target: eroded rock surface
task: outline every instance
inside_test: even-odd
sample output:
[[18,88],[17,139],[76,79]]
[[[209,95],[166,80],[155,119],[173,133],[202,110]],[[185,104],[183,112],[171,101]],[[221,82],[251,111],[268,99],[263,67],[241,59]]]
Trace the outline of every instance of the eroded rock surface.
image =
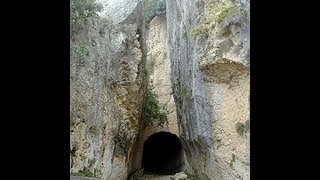
[[167,20],[169,47],[169,56],[171,61],[172,83],[177,112],[181,140],[185,149],[187,159],[190,166],[189,170],[195,174],[201,179],[249,179],[249,159],[250,119],[249,114],[250,70],[250,48],[249,43],[250,37],[249,1],[245,0],[183,0],[167,0]]
[[115,179],[125,180],[127,178],[129,171],[130,154],[140,129],[142,108],[145,96],[146,86],[145,75],[144,71],[145,61],[143,54],[144,48],[144,26],[142,6],[141,2],[132,0],[130,6],[126,10],[126,7],[109,18],[96,17],[90,20],[83,28],[80,32],[71,42],[70,83],[70,127],[71,125],[70,147],[71,173],[89,171],[97,177],[110,180]]
[[[70,79],[70,132],[70,169],[71,173],[90,172],[99,178],[111,180],[115,179],[126,180],[129,174],[141,168],[142,145],[149,135],[161,131],[169,131],[179,136],[185,152],[186,162],[186,170],[203,180],[218,180],[249,179],[250,161],[249,153],[250,127],[249,107],[250,89],[250,9],[248,0],[167,0],[166,16],[156,17],[150,24],[148,34],[145,33],[143,2],[138,0],[99,0],[103,5],[105,9],[98,17],[91,19],[71,42]],[[169,111],[169,127],[160,128],[152,127],[142,132],[141,124],[146,92],[146,59],[154,61],[154,68],[149,76],[153,81],[156,93],[159,97],[160,104],[166,107]]]

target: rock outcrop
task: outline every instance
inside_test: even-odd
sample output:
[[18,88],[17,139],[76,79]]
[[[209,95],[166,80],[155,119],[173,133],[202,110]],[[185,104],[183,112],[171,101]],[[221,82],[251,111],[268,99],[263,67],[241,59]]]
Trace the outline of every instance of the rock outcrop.
[[148,24],[148,28],[146,31],[146,42],[147,50],[146,67],[148,72],[149,80],[153,85],[155,93],[158,98],[160,106],[168,111],[168,124],[161,127],[159,127],[156,122],[153,126],[149,126],[142,129],[138,139],[134,153],[135,157],[133,161],[133,170],[137,170],[142,168],[141,162],[143,154],[143,146],[145,141],[152,135],[158,132],[169,132],[178,136],[179,136],[178,124],[177,123],[176,110],[172,91],[171,80],[170,61],[168,57],[167,39],[166,15],[154,17],[152,21]]
[[150,80],[153,84],[155,93],[158,97],[160,106],[169,111],[168,112],[168,127],[161,128],[157,127],[158,131],[166,131],[170,132],[179,136],[179,133],[177,123],[176,110],[173,95],[171,81],[171,77],[170,60],[168,56],[167,40],[167,35],[166,16],[164,15],[162,16],[156,16],[149,24],[149,28],[147,32],[147,39],[146,43],[147,47],[147,67],[150,72]]
[[180,136],[190,168],[187,170],[194,173],[201,179],[213,179],[217,180],[224,179],[249,179],[249,159],[250,119],[249,114],[250,70],[250,48],[249,44],[250,38],[249,0],[167,0],[167,24],[169,57],[171,61],[172,80],[173,92],[176,105]]
[[[170,132],[179,136],[185,154],[182,158],[187,160],[182,170],[203,180],[220,180],[249,179],[250,161],[249,153],[250,127],[249,107],[250,89],[250,13],[249,0],[166,0],[166,15],[155,17],[150,23],[146,33],[143,6],[143,0],[96,0],[104,6],[104,11],[91,19],[71,41],[70,80],[70,162],[70,172],[89,174],[104,180],[126,180],[131,173],[142,174],[141,165],[143,144],[150,135],[160,131]],[[169,126],[161,128],[154,126],[143,129],[142,124],[146,103],[147,78],[146,67],[153,83],[154,89],[159,98],[160,106],[165,106],[169,113]],[[148,70],[150,63],[153,68]]]
[[[131,157],[131,152],[140,130],[142,109],[144,103],[146,89],[145,66],[145,47],[143,9],[143,5],[139,0],[123,1],[102,1],[107,12],[117,12],[93,18],[87,23],[79,33],[71,42],[70,83],[70,91],[71,95],[70,104],[70,127],[71,125],[70,147],[71,173],[86,172],[92,174],[97,177],[110,180],[115,179],[126,180],[129,173],[129,164]],[[115,2],[129,6],[124,6],[120,9],[115,6]]]

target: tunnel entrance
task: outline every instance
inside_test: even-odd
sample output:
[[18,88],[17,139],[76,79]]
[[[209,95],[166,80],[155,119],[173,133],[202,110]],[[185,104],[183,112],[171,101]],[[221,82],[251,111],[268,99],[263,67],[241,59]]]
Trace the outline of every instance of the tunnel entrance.
[[183,156],[183,151],[182,146],[178,137],[174,134],[167,132],[160,132],[152,135],[145,141],[143,148],[143,152],[142,165],[146,174],[160,174],[171,175],[177,173],[181,171],[184,163]]

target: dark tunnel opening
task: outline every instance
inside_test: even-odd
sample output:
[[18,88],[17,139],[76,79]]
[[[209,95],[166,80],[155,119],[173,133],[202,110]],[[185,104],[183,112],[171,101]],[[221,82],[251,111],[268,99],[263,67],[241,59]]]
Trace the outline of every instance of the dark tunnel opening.
[[177,173],[181,171],[184,163],[183,156],[183,151],[181,143],[179,138],[175,135],[171,133],[167,132],[160,132],[152,135],[146,140],[144,144],[143,151],[142,165],[146,174],[162,174],[171,175]]

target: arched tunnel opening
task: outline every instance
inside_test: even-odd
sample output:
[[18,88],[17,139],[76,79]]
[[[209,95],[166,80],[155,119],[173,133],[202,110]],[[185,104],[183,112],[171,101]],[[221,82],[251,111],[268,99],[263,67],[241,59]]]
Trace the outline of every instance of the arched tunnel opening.
[[152,135],[144,142],[143,151],[142,165],[146,174],[162,174],[171,175],[177,173],[181,171],[184,165],[183,150],[179,137],[174,134],[167,132],[159,132]]

